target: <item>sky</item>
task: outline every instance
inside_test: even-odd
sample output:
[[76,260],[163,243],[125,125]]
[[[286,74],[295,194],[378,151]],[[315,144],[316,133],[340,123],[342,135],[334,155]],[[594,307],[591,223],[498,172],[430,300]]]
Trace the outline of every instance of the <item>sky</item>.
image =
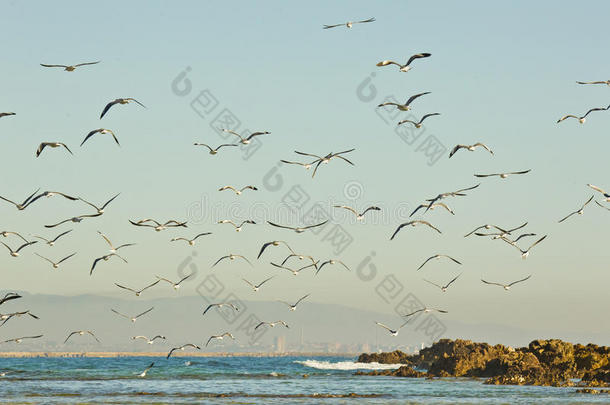
[[[9,203],[0,204],[3,230],[53,237],[65,230],[75,230],[51,248],[40,243],[24,250],[19,258],[1,255],[2,289],[61,295],[95,294],[129,299],[114,283],[143,288],[159,275],[176,279],[190,268],[198,273],[184,284],[179,294],[196,296],[205,280],[217,280],[227,293],[249,300],[294,299],[311,292],[310,301],[395,315],[398,302],[411,293],[426,305],[449,310],[438,319],[472,324],[499,325],[548,331],[549,338],[567,331],[591,332],[601,344],[610,344],[610,324],[603,321],[607,311],[608,259],[606,226],[610,213],[591,203],[582,214],[558,225],[558,220],[578,208],[594,193],[587,182],[609,190],[607,152],[610,142],[605,133],[610,118],[604,112],[592,113],[584,126],[575,121],[555,122],[565,114],[580,114],[609,103],[607,86],[579,86],[575,81],[606,80],[610,61],[603,33],[610,5],[600,1],[586,5],[595,13],[576,14],[572,6],[543,1],[485,2],[342,1],[295,4],[283,2],[108,2],[97,4],[11,1],[4,3],[0,29],[9,42],[2,49],[0,110],[18,114],[0,119],[4,173],[0,195],[20,201],[38,188],[75,195],[98,204],[121,192],[102,217],[46,230],[43,225],[90,212],[90,207],[53,196],[19,212]],[[341,259],[351,270],[329,265],[317,276],[305,271],[297,277],[273,268],[268,262],[283,260],[280,246],[255,260],[263,241],[284,239],[296,250],[321,259]],[[485,222],[513,228],[526,222],[526,231],[549,236],[523,261],[518,251],[503,242],[463,235]],[[422,216],[443,231],[441,235],[424,228],[405,228],[390,242],[391,234],[425,198],[478,184],[482,185],[465,196],[445,200],[456,214],[435,210]],[[192,143],[201,142],[215,146],[229,141],[214,130],[223,114],[232,114],[237,131],[269,131],[255,152],[226,148],[214,157]],[[386,115],[375,107],[389,96],[401,101],[424,90],[431,92],[413,103],[413,116],[440,111],[418,131],[407,131],[411,145],[396,134],[396,122],[411,113]],[[332,214],[332,221],[319,233],[296,234],[265,225],[267,219],[298,225],[316,203]],[[295,150],[321,155],[350,149],[353,166],[335,160],[321,167],[315,178],[300,166],[278,166],[279,159],[298,160]],[[137,243],[122,251],[129,264],[111,258],[89,276],[92,260],[107,253],[107,247],[96,231],[102,231],[117,244]],[[188,229],[155,231],[127,223],[144,218],[188,220]],[[409,73],[374,65],[384,59],[403,61],[418,52],[431,52],[432,57],[415,61]],[[362,209],[375,204],[383,210],[369,213],[362,224],[333,207],[337,203]],[[495,153],[461,151],[448,160],[450,147],[479,141],[487,143]],[[134,97],[147,108],[132,104],[115,106],[100,122],[99,115],[106,103],[120,97]],[[46,149],[38,159],[33,154],[41,141],[64,141],[75,154],[58,149]],[[102,127],[114,130],[122,146],[98,134],[79,148],[88,131]],[[532,169],[521,177],[475,179],[473,173],[490,173]],[[259,281],[274,275],[273,285],[254,294],[240,278]],[[217,191],[222,185],[256,185],[259,190],[238,195]],[[479,280],[510,282],[531,275],[531,279],[507,292]],[[218,219],[250,219],[258,222],[237,233]],[[210,266],[229,252],[247,256],[255,266],[234,262]],[[71,64],[101,60],[72,72],[43,68],[40,64]],[[433,162],[420,148],[433,139],[445,153]],[[340,229],[352,241],[340,252],[327,235]],[[323,30],[322,25],[375,17],[374,23]],[[463,265],[438,260],[417,271],[424,259],[438,253],[450,254]],[[55,270],[33,252],[58,260],[76,251],[77,255]],[[169,239],[212,231],[192,247]],[[145,292],[152,298],[171,297],[174,292],[167,284]],[[445,294],[422,279],[444,283],[462,274]],[[298,195],[304,207],[291,210],[284,204]],[[19,242],[9,238],[1,240],[13,247]]]

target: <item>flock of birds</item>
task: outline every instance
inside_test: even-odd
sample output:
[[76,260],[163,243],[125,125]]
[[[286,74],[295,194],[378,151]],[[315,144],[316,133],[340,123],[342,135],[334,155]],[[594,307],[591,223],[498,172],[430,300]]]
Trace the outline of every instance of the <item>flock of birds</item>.
[[[273,267],[297,275],[306,270],[312,270],[317,275],[325,266],[339,265],[350,271],[344,262],[335,258],[322,261],[302,252],[297,253],[285,240],[273,240],[263,244],[257,256],[258,261],[269,248],[282,246],[286,253],[280,263],[270,262]],[[59,197],[71,202],[76,202],[93,208],[92,212],[71,217],[54,224],[44,225],[48,230],[66,223],[78,223],[84,220],[102,216],[108,207],[120,194],[116,194],[99,206],[80,197],[54,191],[40,192],[39,188],[19,203],[3,196],[0,199],[22,211],[44,198]],[[528,257],[532,249],[546,239],[547,235],[539,237],[525,249],[518,243],[523,239],[535,237],[537,233],[525,232],[526,223],[512,228],[493,224],[484,224],[467,233],[464,237],[477,236],[499,241],[518,250],[524,260]],[[15,243],[2,243],[12,257],[18,257],[38,243],[54,246],[73,231],[68,229],[53,237],[35,235],[30,241],[17,231],[1,231],[0,235],[8,241],[14,239]],[[281,159],[283,163],[311,169],[313,178],[320,167],[334,160],[355,165],[346,155],[356,150],[352,148],[341,152],[333,152],[323,155],[294,151],[303,161]],[[480,187],[480,183],[473,186],[438,194],[426,200],[416,207],[410,217],[420,212],[422,216],[439,207],[451,214],[456,215],[447,203],[452,197],[464,197],[469,192]],[[123,255],[124,249],[131,247],[136,243],[124,243],[116,246],[107,235],[97,231],[109,247],[108,253],[94,259],[89,272],[91,276],[98,265],[113,258],[127,262]],[[147,218],[128,221],[134,227],[151,228],[158,232],[170,229],[183,230],[188,228],[187,222],[173,219],[163,221]],[[115,283],[117,288],[139,297],[146,291],[161,284],[169,285],[173,290],[178,290],[183,282],[190,278],[192,274],[176,281],[159,276],[140,289]],[[217,155],[221,148],[249,144],[254,137],[268,135],[270,131],[258,131],[245,136],[225,128],[225,132],[236,137],[236,143],[222,144],[214,148],[202,142],[193,145],[206,147],[211,155]],[[167,354],[168,360],[175,352],[189,349],[201,350],[215,341],[221,341],[227,338],[234,340],[234,335],[229,331],[209,336],[205,344],[188,343],[172,348]],[[405,229],[422,228],[441,234],[441,229],[423,218],[400,223],[388,239],[393,240]],[[431,312],[448,313],[442,309],[425,307],[403,315],[404,319],[399,327],[393,328],[379,322],[374,323],[394,336],[418,314]],[[414,61],[431,57],[431,53],[418,53],[409,57],[404,65],[387,59],[376,64],[380,67],[396,65],[400,72],[410,72]],[[366,216],[382,210],[375,205],[361,210],[345,205],[335,205],[334,208],[350,212],[358,222]],[[457,144],[449,153],[450,159],[461,150],[472,152],[481,149],[494,156],[492,149],[481,141],[473,144]],[[290,226],[267,221],[272,228],[287,230],[300,234],[324,225],[329,221],[299,226]],[[378,108],[395,108],[401,111],[410,111],[415,100],[431,92],[422,92],[409,97],[404,104],[389,102],[379,104]],[[0,314],[0,328],[12,319],[26,316],[36,320],[40,318],[36,315],[27,310]],[[101,120],[114,106],[135,103],[146,109],[136,98],[118,98],[106,104],[100,115]],[[100,128],[88,132],[81,143],[81,147],[94,136],[110,135],[119,147],[119,141],[112,129]],[[37,158],[48,148],[63,148],[72,155],[70,148],[63,141],[41,142],[36,151]],[[241,310],[233,302],[215,302],[203,308],[202,317],[214,309]],[[243,255],[231,253],[222,256],[212,264],[212,268],[223,262],[241,261],[252,266],[252,262]],[[78,337],[88,337],[99,343],[99,339],[92,330],[76,330],[68,332],[64,344]],[[172,237],[169,242],[184,242],[190,246],[194,246],[199,238],[210,235],[212,232],[201,232],[191,236]],[[502,179],[515,175],[526,175],[531,169],[487,174],[474,174],[476,178],[498,177]],[[463,262],[448,255],[439,253],[428,258],[417,268],[417,272],[433,260],[446,260],[458,266]],[[258,191],[257,186],[249,185],[238,187],[227,185],[217,191],[232,191],[237,197],[243,193]],[[115,314],[133,323],[153,311],[152,307],[138,314],[125,314],[113,308],[109,309]],[[76,252],[56,260],[35,252],[35,254],[55,269],[76,255]],[[83,66],[97,65],[100,61],[69,65],[41,64],[47,68],[61,68],[69,73]],[[481,279],[485,285],[499,286],[506,290],[530,279],[530,275],[519,280],[503,283]],[[602,201],[594,201],[599,206],[609,211],[610,194],[595,185],[586,185],[603,196]],[[234,221],[230,219],[222,219],[217,224],[231,224],[238,233],[246,225],[256,225],[254,220]],[[583,124],[587,116],[593,112],[608,111],[610,106],[589,110],[581,116],[569,114],[559,119],[558,123],[573,117]],[[285,320],[261,321],[254,329],[280,327],[290,328]],[[259,281],[243,280],[255,293],[277,276],[272,276]],[[440,115],[435,112],[423,115],[418,121],[402,120],[396,125],[410,124],[419,129],[427,118]],[[324,29],[343,27],[352,28],[355,24],[374,23],[375,17],[364,20],[332,25],[324,25]],[[445,283],[439,283],[424,279],[428,283],[444,292],[460,277],[461,273]],[[151,338],[139,335],[130,339],[143,341],[150,345],[167,339],[164,335],[157,335]],[[585,209],[594,199],[594,194],[580,208],[559,220],[560,224],[575,215],[582,215]],[[278,301],[293,311],[311,295],[307,293],[294,302]],[[0,344],[42,338],[40,334],[2,340]],[[0,305],[22,298],[18,293],[10,292],[0,299]],[[610,81],[576,82],[582,84],[603,84],[610,85]],[[153,361],[139,376],[144,378],[153,366]],[[15,112],[1,112],[0,118],[15,116]]]

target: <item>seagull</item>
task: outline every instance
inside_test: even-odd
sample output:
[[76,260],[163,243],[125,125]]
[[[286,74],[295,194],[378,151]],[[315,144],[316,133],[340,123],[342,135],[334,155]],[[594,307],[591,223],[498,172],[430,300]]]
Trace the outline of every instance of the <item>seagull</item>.
[[115,253],[120,249],[125,247],[134,246],[135,244],[136,243],[123,244],[115,248],[112,243],[106,235],[99,231],[97,231],[99,235],[101,235],[103,239],[107,242],[110,247],[110,253]]
[[528,173],[532,170],[530,169],[527,170],[514,172],[499,173],[489,174],[474,174],[475,178],[476,177],[482,178],[487,177],[497,176],[503,179],[507,178],[510,175],[519,175]]
[[52,247],[58,239],[67,234],[73,231],[71,229],[60,234],[53,239],[51,240],[47,239],[43,237],[34,235],[33,237],[39,239],[43,241],[48,245]]
[[266,326],[274,327],[279,324],[280,324],[286,327],[287,328],[289,328],[288,324],[285,322],[281,320],[277,320],[279,321],[271,322],[261,322],[253,329],[255,330],[262,326],[268,325]]
[[101,257],[95,259],[90,270],[90,277],[92,274],[94,269],[98,263],[99,261],[104,260],[102,261],[107,261],[112,257],[117,257],[124,261],[126,264],[127,262],[127,260],[115,253],[110,253],[112,254],[105,255]]
[[257,257],[258,260],[266,249],[270,246],[278,246],[281,244],[285,245],[292,254],[294,254],[295,253],[285,241],[278,240],[274,240],[274,241],[267,242],[263,244],[259,253]]
[[153,367],[155,363],[153,362],[141,373],[137,375],[141,378],[147,377],[146,376],[148,371]]
[[105,212],[105,208],[121,194],[119,193],[107,200],[101,207],[99,207],[79,197],[80,200],[86,204],[94,208],[97,212],[97,213],[101,215]]
[[449,286],[462,275],[460,274],[447,283],[446,285],[442,286],[428,280],[425,279],[423,280],[441,289],[442,292],[446,292]]
[[438,201],[445,198],[449,197],[462,196],[466,196],[465,191],[467,191],[475,189],[480,186],[480,183],[476,185],[468,188],[462,189],[452,192],[441,193],[434,198],[426,200],[430,203],[425,212],[426,212]]
[[577,81],[576,83],[583,85],[588,84],[605,84],[610,86],[610,80],[605,80],[607,81],[593,81],[587,82]]
[[423,307],[425,308],[420,309],[408,314],[402,316],[405,317],[409,317],[418,313],[422,312],[427,313],[431,312],[448,313],[448,312],[449,311],[432,308]]
[[26,311],[16,312],[8,314],[1,314],[0,317],[0,321],[3,321],[0,325],[1,326],[2,326],[7,322],[14,317],[20,317],[26,315],[27,315],[35,319],[40,319],[39,317],[33,314],[28,310]]
[[516,239],[512,240],[512,243],[516,243],[517,242],[521,239],[525,237],[529,237],[536,236],[536,234],[534,233],[527,233],[519,235]]
[[44,191],[33,198],[29,201],[28,205],[32,204],[36,201],[44,197],[49,198],[58,195],[63,197],[71,201],[75,201],[79,200],[79,198],[71,196],[61,192],[53,191]]
[[274,223],[269,221],[267,221],[267,223],[275,227],[286,229],[289,229],[294,231],[297,233],[302,233],[309,229],[317,227],[324,225],[329,221],[327,219],[326,221],[313,225],[301,227],[292,227],[280,225]]
[[520,247],[504,238],[501,239],[504,240],[521,251],[522,255],[522,259],[527,259],[528,256],[531,249],[546,238],[549,235],[545,235],[532,244],[528,249],[524,251]]
[[312,256],[293,253],[291,253],[282,261],[281,265],[284,266],[288,260],[294,257],[296,257],[300,260],[307,259],[309,259],[315,268],[318,269],[317,265],[319,261],[316,261]]
[[247,280],[242,278],[242,280],[252,287],[252,288],[254,292],[258,292],[261,286],[267,282],[268,281],[275,277],[275,275],[264,280],[258,284],[256,284],[256,285]]
[[393,102],[385,102],[381,104],[380,103],[377,107],[389,106],[390,105],[396,106],[397,109],[401,111],[407,111],[411,110],[410,104],[416,99],[424,95],[430,94],[430,92],[425,92],[417,94],[416,94],[412,96],[403,104],[401,104]]
[[440,235],[441,231],[429,223],[429,222],[421,220],[414,220],[402,224],[398,226],[398,227],[394,232],[389,240],[393,240],[397,233],[404,227],[409,225],[414,227],[420,224],[425,225],[438,232]]
[[64,258],[57,262],[55,262],[37,253],[34,253],[34,254],[43,259],[51,263],[54,269],[57,269],[61,263],[69,259],[75,255],[76,255],[76,252]]
[[119,312],[113,309],[111,309],[111,311],[118,315],[130,320],[133,323],[135,323],[138,318],[146,314],[154,309],[154,307],[152,307],[147,310],[133,317],[130,317]]
[[99,214],[94,214],[82,215],[66,219],[55,224],[49,225],[45,225],[46,228],[53,228],[65,223],[69,222],[78,223],[82,222],[83,219],[88,218],[97,217],[103,215],[98,213]]
[[271,133],[267,131],[257,132],[251,133],[250,135],[245,138],[243,137],[239,134],[231,130],[226,129],[222,129],[223,132],[230,133],[240,138],[239,143],[246,145],[250,143],[253,137],[263,135],[269,134]]
[[10,292],[6,294],[5,295],[5,296],[1,298],[0,299],[0,305],[1,305],[8,301],[16,299],[22,298],[22,296],[16,293]]
[[224,224],[228,223],[234,226],[236,232],[240,232],[241,231],[244,224],[256,224],[256,222],[252,220],[245,220],[243,221],[238,225],[234,222],[231,220],[222,220],[218,221],[218,224]]
[[318,262],[310,264],[306,266],[302,267],[298,269],[297,270],[282,266],[282,265],[275,264],[274,262],[269,263],[275,267],[282,269],[287,270],[293,273],[293,275],[297,276],[299,273],[301,271],[311,267],[316,267],[317,269],[317,264]]
[[578,120],[580,124],[581,124],[585,123],[587,115],[592,112],[597,111],[605,111],[609,109],[610,109],[610,105],[606,106],[608,107],[593,108],[589,110],[582,116],[578,117],[574,115],[566,115],[560,118],[557,122],[558,123],[562,122],[568,118],[574,118]]
[[440,113],[429,113],[431,114],[426,114],[417,122],[407,119],[399,121],[397,125],[400,125],[404,123],[409,123],[413,124],[416,128],[421,128],[425,119],[432,116],[440,115]]
[[207,347],[212,340],[214,339],[223,340],[225,336],[226,337],[229,337],[234,340],[235,340],[234,336],[230,333],[228,332],[226,332],[221,335],[214,335],[209,338],[205,346]]
[[26,198],[21,204],[16,203],[4,197],[0,196],[0,200],[1,199],[14,205],[15,205],[18,210],[24,210],[28,206],[31,201],[30,201],[34,196],[40,189],[38,189],[33,193]]
[[387,326],[379,322],[375,321],[375,325],[376,324],[387,330],[393,336],[397,336],[400,330],[401,329],[410,321],[408,320],[401,325],[395,330],[394,330]]
[[507,291],[514,285],[518,283],[523,282],[527,280],[531,277],[531,275],[527,277],[526,278],[515,281],[509,284],[504,284],[493,282],[489,282],[482,279],[481,280],[483,283],[491,285],[497,285],[502,287]]
[[597,201],[595,201],[596,204],[602,208],[607,209],[605,210],[610,210],[610,208],[607,207],[603,205]]
[[202,348],[194,344],[189,343],[179,347],[173,348],[170,350],[166,358],[169,359],[174,352],[178,350],[183,351],[184,351],[185,348],[191,347],[198,350],[202,350],[200,349]]
[[[478,227],[464,236],[467,237],[474,233],[477,236],[492,236],[492,239],[499,239],[511,235],[511,233],[515,231],[523,228],[527,226],[528,222],[521,225],[511,229],[506,230],[495,225],[487,224]],[[488,229],[494,228],[500,232],[494,233],[488,233],[486,234],[476,232],[481,229],[485,229],[490,230]]]
[[298,165],[302,166],[307,170],[308,170],[318,161],[317,159],[310,163],[306,163],[300,162],[290,161],[281,159],[280,162],[288,164]]
[[594,199],[594,195],[592,195],[589,200],[588,200],[583,204],[581,208],[576,211],[573,212],[558,221],[560,223],[564,221],[573,215],[577,214],[582,215],[584,212],[584,208]]
[[455,263],[459,265],[463,264],[462,263],[455,259],[447,255],[443,254],[434,254],[436,255],[430,257],[422,264],[416,269],[419,270],[427,264],[430,260],[439,259],[443,257],[449,259]]
[[323,29],[329,29],[337,27],[345,26],[348,28],[352,28],[353,24],[365,23],[369,23],[377,20],[373,17],[365,20],[357,21],[342,23],[343,24],[325,25],[323,27]]
[[302,297],[293,304],[283,301],[278,301],[288,306],[290,311],[295,311],[298,304],[305,299],[310,296],[310,294],[306,294],[306,295]]
[[46,147],[55,148],[60,147],[64,147],[72,156],[73,154],[66,144],[59,142],[42,142],[37,149],[35,155],[37,157],[39,157],[42,152]]
[[114,283],[117,287],[130,291],[134,292],[136,297],[139,297],[143,291],[152,287],[158,284],[161,280],[157,280],[151,284],[139,290],[135,290],[129,287],[127,287]]
[[208,148],[209,150],[209,154],[211,155],[215,155],[217,154],[219,149],[226,146],[239,146],[236,144],[222,144],[217,147],[214,149],[208,145],[203,143],[194,143],[195,146],[204,146]]
[[142,339],[146,340],[147,344],[152,345],[156,339],[159,339],[166,340],[166,337],[161,335],[157,335],[150,339],[145,336],[134,336],[130,338],[133,340]]
[[101,128],[90,131],[80,145],[82,147],[85,142],[91,137],[97,133],[104,134],[111,134],[114,140],[119,147],[121,145],[120,144],[116,136],[112,130]]
[[349,267],[343,262],[339,260],[331,259],[326,261],[325,261],[317,268],[316,275],[320,272],[323,267],[328,264],[329,265],[341,264],[344,267],[349,271],[350,271]]
[[9,250],[11,256],[13,257],[17,257],[21,254],[18,253],[24,248],[34,244],[38,242],[37,241],[33,241],[31,242],[25,243],[15,250],[14,250],[4,243],[5,242],[0,242],[1,243]]
[[89,65],[92,65],[100,63],[102,61],[97,61],[95,62],[89,62],[72,65],[58,65],[44,64],[40,64],[41,66],[46,67],[54,68],[56,67],[63,68],[65,72],[66,71],[70,72],[74,71],[77,67]]
[[0,114],[0,118],[7,116],[12,116],[17,114],[13,112],[3,112],[1,113]]
[[384,60],[376,64],[377,67],[386,66],[392,64],[396,65],[399,67],[399,71],[403,72],[407,72],[413,68],[409,65],[416,59],[429,57],[432,55],[429,53],[419,53],[411,56],[408,60],[406,64],[402,65],[399,63],[392,61],[388,60]]
[[104,115],[108,112],[110,108],[116,104],[127,104],[132,101],[136,103],[145,108],[147,108],[141,103],[133,98],[118,98],[113,101],[108,103],[103,110],[100,116],[100,119],[102,119]]
[[475,233],[479,230],[482,229],[486,229],[488,230],[492,228],[492,227],[504,233],[510,233],[500,228],[495,225],[487,224],[484,225],[482,225],[476,228],[472,231],[465,235],[463,236],[466,237],[467,237]]
[[209,304],[204,311],[202,315],[205,315],[211,308],[216,307],[216,308],[229,307],[233,309],[235,311],[239,311],[239,308],[234,305],[235,304],[229,303],[217,303],[213,304]]
[[92,331],[86,330],[82,330],[80,331],[74,331],[70,333],[67,337],[64,342],[64,344],[74,335],[84,336],[82,335],[87,334],[88,334],[92,336],[99,344],[100,342],[99,340]]
[[14,342],[18,344],[21,343],[25,339],[35,339],[43,337],[43,335],[38,335],[34,336],[29,336],[16,338],[8,339],[4,341],[0,342],[0,344],[3,343],[5,343]]
[[442,203],[438,202],[440,203],[436,203],[432,204],[433,203],[425,204],[421,204],[411,213],[409,217],[411,217],[418,211],[423,208],[426,208],[430,210],[435,210],[433,209],[439,206],[445,209],[454,216],[455,214],[446,204]]
[[144,219],[135,222],[131,220],[128,221],[135,226],[150,227],[154,229],[155,231],[159,232],[168,228],[175,227],[182,227],[187,228],[187,222],[179,222],[175,220],[170,220],[162,224],[157,221],[153,219]]
[[225,259],[228,259],[232,261],[236,259],[236,258],[240,258],[244,260],[249,264],[252,266],[252,263],[245,257],[241,255],[232,254],[228,254],[228,255],[223,256],[216,261],[212,266],[213,267],[217,265],[220,262]]
[[172,242],[182,240],[187,242],[190,246],[194,246],[195,244],[196,239],[197,239],[202,236],[206,236],[212,234],[211,232],[204,232],[206,233],[201,233],[197,235],[194,238],[190,239],[189,239],[182,237],[173,238],[169,241]]
[[336,153],[331,152],[325,156],[320,156],[308,153],[300,152],[295,150],[295,154],[296,153],[303,156],[307,156],[316,158],[316,160],[311,163],[316,165],[312,174],[312,178],[314,177],[320,164],[324,163],[328,163],[332,158],[338,158],[343,160],[353,166],[353,162],[342,156],[342,154],[349,153],[355,150],[353,147],[352,149]]
[[2,231],[1,233],[0,231],[0,236],[7,237],[10,235],[12,235],[16,236],[26,243],[30,242],[26,239],[20,234],[16,232],[8,231]]
[[464,149],[470,151],[474,151],[477,147],[481,147],[488,151],[492,156],[494,154],[492,150],[487,146],[480,142],[478,142],[472,145],[465,145],[459,144],[454,147],[451,151],[449,155],[450,159],[455,153],[461,149]]
[[379,211],[382,209],[376,206],[371,206],[365,209],[362,213],[358,213],[354,208],[344,205],[335,205],[332,207],[336,208],[340,208],[345,209],[351,212],[356,216],[356,220],[361,221],[364,217],[364,216],[367,212],[372,210]]
[[171,284],[175,291],[179,289],[182,282],[194,275],[194,273],[192,273],[184,277],[177,282],[174,282],[168,279],[157,276],[156,276],[160,281],[164,281],[170,284]]
[[218,191],[221,191],[230,190],[234,191],[236,195],[241,195],[243,191],[249,189],[255,191],[259,190],[258,189],[257,187],[250,185],[248,185],[238,190],[232,186],[225,186],[221,187]]
[[596,186],[591,184],[587,184],[587,186],[588,186],[594,190],[599,192],[606,198],[606,202],[610,202],[610,193],[606,193],[605,191],[600,188]]

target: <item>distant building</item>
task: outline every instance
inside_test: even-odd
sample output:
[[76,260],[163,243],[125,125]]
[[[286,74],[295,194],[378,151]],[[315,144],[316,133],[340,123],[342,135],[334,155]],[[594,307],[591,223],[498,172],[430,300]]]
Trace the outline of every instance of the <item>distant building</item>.
[[284,335],[280,336],[276,336],[274,340],[274,345],[276,354],[277,353],[284,353],[286,350],[286,339]]

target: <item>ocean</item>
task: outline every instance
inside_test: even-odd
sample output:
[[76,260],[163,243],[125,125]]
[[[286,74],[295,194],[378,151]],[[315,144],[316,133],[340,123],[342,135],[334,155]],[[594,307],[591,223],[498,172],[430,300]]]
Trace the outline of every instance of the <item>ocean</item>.
[[[338,357],[173,357],[169,359],[149,357],[122,357],[114,358],[0,358],[0,373],[6,373],[0,380],[0,403],[57,404],[76,403],[80,404],[99,403],[125,404],[136,403],[181,404],[201,403],[212,404],[284,404],[288,403],[357,404],[516,404],[542,403],[565,404],[609,403],[608,395],[576,394],[576,388],[567,388],[524,386],[485,386],[482,379],[446,378],[433,380],[378,376],[355,376],[356,371],[398,367],[371,363],[356,363],[354,359]],[[138,376],[152,362],[156,363],[143,378]]]

